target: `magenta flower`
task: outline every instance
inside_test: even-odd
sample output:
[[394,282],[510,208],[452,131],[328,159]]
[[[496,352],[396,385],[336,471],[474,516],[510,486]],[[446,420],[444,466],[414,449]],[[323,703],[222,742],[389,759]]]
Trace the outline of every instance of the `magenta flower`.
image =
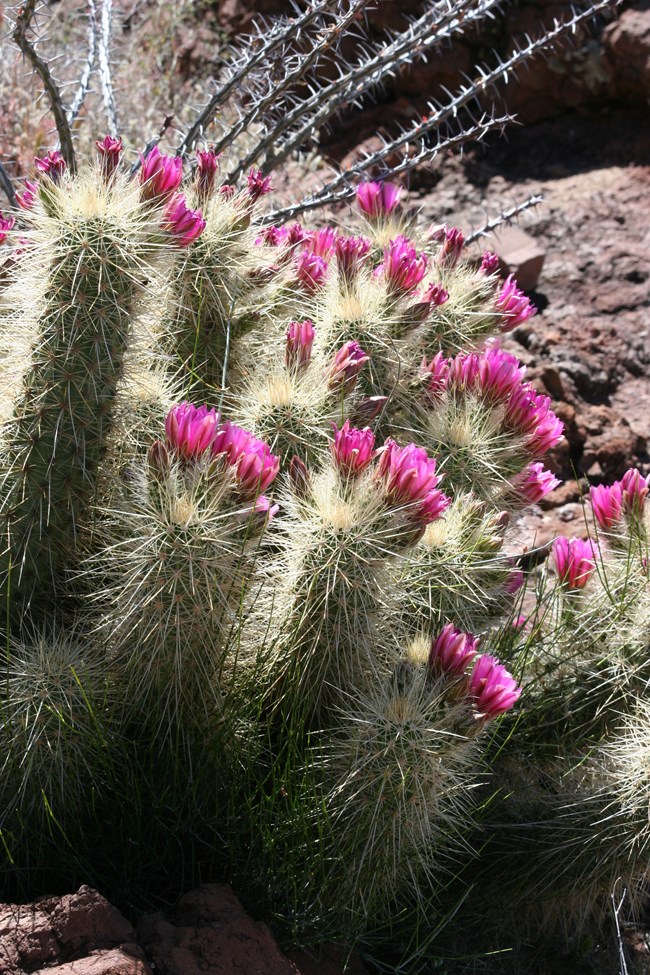
[[462,231],[454,227],[449,228],[445,227],[444,232],[444,236],[441,242],[442,246],[437,256],[437,262],[441,267],[449,269],[453,268],[458,262],[465,240]]
[[523,571],[515,566],[513,566],[510,570],[504,585],[504,591],[510,595],[514,595],[524,585],[525,579]]
[[513,483],[517,491],[525,501],[531,504],[536,504],[562,482],[554,476],[552,472],[544,469],[542,463],[532,463],[526,468],[514,479]]
[[487,398],[499,400],[504,400],[521,385],[526,369],[515,356],[505,352],[497,346],[492,346],[482,353],[479,362],[477,380],[481,393]]
[[383,274],[389,285],[390,290],[398,294],[407,294],[414,290],[424,277],[428,268],[428,259],[424,253],[419,254],[411,242],[404,235],[399,235],[384,249],[384,261],[376,270],[376,274]]
[[170,410],[165,421],[165,428],[168,447],[174,450],[184,458],[197,458],[213,445],[219,431],[220,416],[215,409],[209,409],[205,405],[197,407],[185,400]]
[[508,427],[524,437],[526,449],[534,456],[543,454],[557,444],[563,435],[564,425],[550,408],[550,398],[537,393],[530,384],[523,384],[514,390],[506,403],[505,421]]
[[9,230],[10,232],[15,224],[15,218],[12,216],[5,218],[0,210],[0,246],[7,240]]
[[219,187],[219,193],[225,200],[229,200],[233,198],[235,194],[235,187],[230,185],[223,185]]
[[417,521],[424,525],[427,525],[437,520],[447,509],[451,503],[451,499],[440,490],[431,490],[426,496],[409,514]]
[[490,276],[496,274],[499,269],[499,258],[497,254],[490,252],[485,252],[482,256],[481,264],[479,270],[480,273],[486,276]]
[[475,706],[479,715],[488,720],[496,717],[512,708],[519,698],[522,692],[522,688],[518,686],[515,680],[506,669],[495,657],[486,654],[478,657],[471,675],[469,683],[469,690],[474,699]]
[[346,476],[356,476],[366,469],[376,455],[374,434],[370,428],[366,427],[362,429],[351,428],[349,420],[346,420],[341,429],[337,428],[336,424],[332,424],[334,431],[334,442],[330,445],[333,458],[336,465],[340,472]]
[[123,149],[121,137],[115,138],[107,134],[103,140],[95,142],[99,155],[102,175],[105,181],[109,181],[118,167]]
[[552,544],[552,551],[558,577],[561,583],[572,589],[579,589],[584,588],[595,569],[595,560],[596,550],[592,540],[584,541],[579,538],[573,538],[557,537]]
[[387,492],[393,502],[399,504],[408,504],[423,500],[431,490],[437,487],[440,479],[435,473],[437,460],[428,456],[425,449],[411,443],[401,449],[393,439],[387,439],[378,467],[378,475],[386,480]]
[[287,246],[294,246],[305,240],[307,236],[307,232],[302,225],[296,222],[296,223],[290,225],[286,228],[287,232]]
[[599,526],[605,531],[609,531],[621,520],[624,500],[621,482],[616,482],[610,486],[592,486],[590,490],[590,499],[594,516]]
[[461,353],[449,362],[448,381],[448,386],[468,390],[473,388],[478,380],[480,363],[481,361],[478,354],[474,353]]
[[512,274],[505,281],[496,300],[496,311],[505,317],[501,325],[501,331],[506,332],[510,331],[528,319],[536,314],[537,310],[524,293],[518,288]]
[[264,495],[259,495],[254,502],[251,514],[253,515],[254,526],[257,530],[261,530],[269,525],[279,510],[279,504],[271,504],[270,500]]
[[401,192],[400,187],[389,183],[367,182],[360,185],[357,189],[357,204],[362,213],[371,220],[379,219],[388,216],[398,205]]
[[153,201],[159,203],[165,203],[178,189],[182,180],[182,159],[178,157],[172,157],[161,153],[158,147],[154,146],[146,158],[140,153],[141,166],[139,176],[141,198],[145,201]]
[[439,351],[433,359],[427,364],[425,356],[422,361],[419,372],[420,377],[426,382],[425,389],[427,394],[433,399],[439,399],[446,388],[449,372],[449,361],[444,356],[442,351]]
[[228,463],[232,465],[236,464],[240,456],[245,452],[252,440],[255,439],[252,434],[240,427],[230,421],[226,421],[219,429],[212,446],[212,451],[215,456],[224,454]]
[[327,274],[328,265],[324,258],[315,254],[309,250],[305,250],[299,256],[296,261],[296,268],[298,280],[308,294],[312,294],[323,285]]
[[288,230],[284,227],[277,227],[273,225],[269,225],[263,229],[261,234],[255,240],[255,244],[265,244],[271,246],[279,246],[287,240]]
[[644,478],[637,469],[630,469],[623,476],[621,483],[621,489],[624,502],[628,511],[639,518],[643,511],[645,504],[645,500],[648,493],[650,478]]
[[236,466],[236,473],[240,488],[246,496],[255,496],[267,490],[279,472],[280,462],[280,457],[272,454],[267,444],[251,436],[249,443],[239,456]]
[[59,150],[49,151],[45,157],[35,157],[34,162],[37,169],[43,174],[48,176],[54,183],[58,183],[65,172],[67,168],[65,161]]
[[338,234],[336,228],[330,227],[326,227],[319,230],[310,232],[304,237],[303,242],[305,249],[325,259],[329,259],[334,251]]
[[250,198],[254,202],[272,190],[271,177],[264,177],[261,170],[252,168],[247,177],[247,187]]
[[478,638],[472,634],[458,630],[451,623],[447,623],[438,635],[432,641],[428,662],[430,667],[435,670],[440,670],[449,677],[460,677],[477,654]]
[[195,211],[188,209],[184,195],[176,194],[169,201],[165,208],[164,216],[161,222],[162,227],[174,237],[178,246],[187,247],[201,235],[206,225],[200,210]]
[[328,370],[328,387],[333,390],[340,387],[347,393],[351,391],[364,364],[369,361],[369,356],[365,353],[357,342],[349,339],[336,353]]
[[16,199],[21,209],[25,210],[29,210],[33,208],[38,192],[38,184],[29,180],[25,180],[25,187],[23,191],[16,193]]
[[196,190],[200,201],[204,202],[208,200],[212,195],[220,158],[221,154],[217,154],[212,148],[205,150],[197,150],[197,167],[195,180]]
[[337,236],[334,243],[334,248],[340,274],[348,281],[353,280],[368,257],[371,247],[371,241],[367,238],[362,236],[354,237]]
[[432,307],[438,307],[447,302],[449,298],[449,292],[440,285],[431,283],[425,290],[422,299],[424,302],[428,302]]
[[310,363],[315,334],[315,330],[312,321],[308,319],[301,322],[290,322],[286,335],[285,361],[288,369],[303,369]]

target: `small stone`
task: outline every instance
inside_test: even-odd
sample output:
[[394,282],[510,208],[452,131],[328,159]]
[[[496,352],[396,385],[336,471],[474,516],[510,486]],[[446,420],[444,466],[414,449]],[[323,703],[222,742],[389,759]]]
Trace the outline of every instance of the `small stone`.
[[535,289],[545,260],[545,251],[541,244],[518,226],[506,226],[499,229],[495,234],[493,249],[497,254],[504,269],[507,274],[513,274],[519,287],[524,291],[531,291]]

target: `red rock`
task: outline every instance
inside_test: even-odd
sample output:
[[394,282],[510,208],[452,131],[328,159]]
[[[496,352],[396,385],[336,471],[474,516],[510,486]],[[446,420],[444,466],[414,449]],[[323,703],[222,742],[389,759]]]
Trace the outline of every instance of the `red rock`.
[[619,19],[605,29],[603,37],[604,48],[612,65],[619,93],[628,96],[650,96],[650,2],[643,0],[630,9],[623,11]]
[[202,886],[182,897],[176,908],[166,917],[161,914],[148,915],[140,920],[137,927],[139,939],[159,975],[233,975],[241,973],[248,975],[298,975],[298,969],[279,950],[267,926],[250,918],[228,886],[215,884]]
[[351,975],[367,975],[368,970],[359,957],[354,954],[350,955],[331,945],[323,945],[319,951],[309,952],[302,949],[292,949],[287,952],[287,956],[297,967],[301,975]]
[[545,248],[536,240],[519,227],[514,225],[501,228],[494,234],[495,240],[492,248],[499,257],[504,269],[507,274],[514,274],[520,288],[526,291],[532,291],[536,286],[543,267],[545,256]]
[[93,952],[85,957],[59,965],[54,968],[41,969],[33,975],[152,975],[152,970],[144,959],[138,946],[124,946],[124,947]]

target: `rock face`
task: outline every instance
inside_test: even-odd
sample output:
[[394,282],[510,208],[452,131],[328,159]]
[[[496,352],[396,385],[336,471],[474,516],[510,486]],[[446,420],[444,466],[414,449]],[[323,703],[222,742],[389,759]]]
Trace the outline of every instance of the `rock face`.
[[96,891],[84,885],[73,895],[42,898],[29,905],[0,904],[0,975],[342,975],[344,970],[351,975],[365,975],[366,969],[358,958],[345,956],[333,948],[326,948],[318,955],[296,950],[288,958],[279,949],[266,925],[255,921],[248,915],[227,885],[214,884],[202,886],[186,894],[169,913],[146,915],[137,924],[136,929]]
[[135,933],[128,921],[97,892],[83,885],[74,895],[42,898],[29,905],[0,905],[0,972],[4,975],[37,975],[53,971],[60,975],[153,975],[142,948],[135,943]]

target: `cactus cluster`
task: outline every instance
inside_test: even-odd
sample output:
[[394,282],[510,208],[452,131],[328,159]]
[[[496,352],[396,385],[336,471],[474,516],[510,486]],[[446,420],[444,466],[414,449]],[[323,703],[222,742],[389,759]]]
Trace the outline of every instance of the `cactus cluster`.
[[188,156],[195,132],[174,158],[153,145],[129,174],[116,134],[97,142],[96,158],[76,170],[57,149],[35,160],[36,174],[16,195],[18,211],[0,219],[1,476],[0,630],[5,656],[0,701],[3,771],[0,821],[8,880],[20,874],[25,858],[45,870],[55,840],[67,849],[102,826],[124,838],[150,808],[152,831],[165,830],[168,817],[197,840],[192,856],[217,845],[225,875],[252,879],[243,849],[253,849],[268,905],[304,939],[331,936],[359,942],[408,913],[441,929],[460,904],[478,920],[482,951],[533,930],[536,915],[563,926],[569,939],[585,925],[604,925],[613,883],[623,877],[632,904],[641,899],[648,872],[648,625],[649,480],[632,470],[614,485],[593,487],[585,510],[586,539],[557,539],[545,566],[514,555],[513,516],[560,483],[543,461],[562,436],[562,423],[499,338],[535,314],[535,307],[490,252],[472,252],[459,227],[425,227],[403,207],[400,187],[386,179],[360,182],[353,210],[328,226],[283,221],[268,211],[273,152],[255,169],[264,139],[236,171],[221,168],[222,139]]

